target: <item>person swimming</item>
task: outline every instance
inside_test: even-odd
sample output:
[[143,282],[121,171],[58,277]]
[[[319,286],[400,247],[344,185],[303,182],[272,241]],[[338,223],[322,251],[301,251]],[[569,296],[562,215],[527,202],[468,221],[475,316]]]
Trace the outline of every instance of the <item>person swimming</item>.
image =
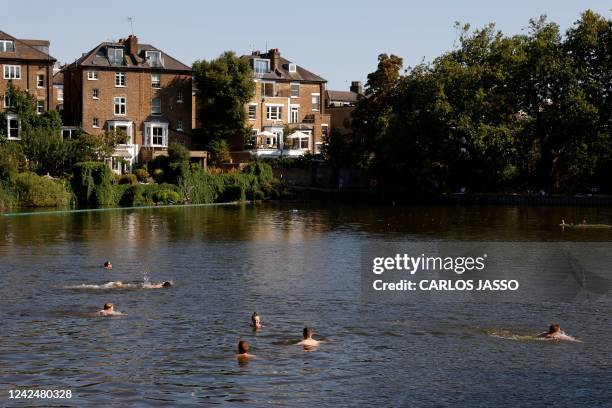
[[536,338],[555,340],[565,340],[569,341],[582,342],[573,337],[568,335],[562,331],[559,324],[551,324],[548,331],[538,334]]
[[263,327],[261,323],[260,316],[256,313],[258,312],[254,312],[251,317],[252,323],[252,328],[256,330],[261,328],[262,327]]
[[123,313],[114,310],[114,306],[113,303],[107,302],[109,303],[105,303],[102,310],[98,311],[98,315],[105,316],[113,316],[122,315]]
[[142,288],[147,289],[153,289],[168,288],[172,286],[172,283],[169,281],[165,281],[161,283],[153,283],[149,284],[147,283],[143,283],[141,284]]
[[113,267],[111,262],[110,261],[106,261],[104,264],[104,268],[107,269],[112,269]]
[[248,353],[249,351],[249,345],[247,341],[241,340],[238,344],[238,354],[235,356],[240,359],[246,359],[254,356]]
[[304,340],[300,341],[297,345],[302,345],[306,347],[310,347],[319,346],[321,342],[312,338],[313,334],[314,336],[314,331],[312,327],[305,327],[303,330],[303,336]]

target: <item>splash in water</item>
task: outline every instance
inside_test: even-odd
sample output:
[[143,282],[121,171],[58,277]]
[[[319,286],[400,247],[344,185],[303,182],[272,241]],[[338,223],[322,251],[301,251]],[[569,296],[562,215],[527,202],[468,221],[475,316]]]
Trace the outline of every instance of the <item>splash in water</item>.
[[500,329],[489,329],[484,331],[488,336],[498,338],[509,340],[522,341],[562,341],[583,342],[562,332],[554,337],[542,337],[538,334],[517,333],[506,330]]

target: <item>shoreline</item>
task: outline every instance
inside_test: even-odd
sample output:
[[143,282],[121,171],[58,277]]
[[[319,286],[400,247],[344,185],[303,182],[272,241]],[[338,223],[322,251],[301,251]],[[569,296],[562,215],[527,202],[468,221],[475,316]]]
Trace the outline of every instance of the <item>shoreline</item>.
[[353,202],[357,200],[371,204],[394,203],[398,205],[463,205],[518,206],[555,206],[588,207],[612,206],[612,195],[587,195],[581,196],[559,194],[545,195],[536,195],[497,193],[437,193],[413,192],[366,189],[348,189],[342,190],[327,188],[299,186],[292,186],[288,189],[298,197],[306,201],[331,200],[341,202]]

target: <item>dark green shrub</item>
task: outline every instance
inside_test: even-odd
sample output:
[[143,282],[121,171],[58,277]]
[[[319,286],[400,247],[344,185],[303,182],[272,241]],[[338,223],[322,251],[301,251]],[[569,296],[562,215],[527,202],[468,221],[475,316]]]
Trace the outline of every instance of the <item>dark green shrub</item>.
[[18,198],[13,190],[9,187],[7,183],[3,182],[0,182],[0,212],[5,211],[17,205]]
[[73,170],[74,174],[72,181],[73,190],[76,196],[79,205],[88,206],[108,206],[116,204],[115,199],[115,194],[113,190],[113,177],[110,169],[105,163],[95,162],[82,162],[75,165]]
[[273,178],[273,174],[272,167],[268,164],[262,161],[255,161],[250,163],[243,169],[243,173],[252,175],[256,176],[259,183],[264,184],[268,184],[272,182]]
[[137,176],[134,174],[124,174],[123,176],[122,174],[118,181],[119,184],[128,184],[132,185],[137,183]]

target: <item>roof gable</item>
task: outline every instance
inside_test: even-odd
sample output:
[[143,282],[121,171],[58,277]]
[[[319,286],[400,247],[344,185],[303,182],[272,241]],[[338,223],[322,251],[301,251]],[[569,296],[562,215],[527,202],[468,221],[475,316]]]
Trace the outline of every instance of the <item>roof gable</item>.
[[18,39],[5,32],[0,30],[0,40],[12,40],[15,44],[15,52],[0,52],[0,59],[18,59],[23,60],[46,61],[57,61],[53,57],[37,48],[36,47],[49,47],[49,42],[45,40],[36,40]]

